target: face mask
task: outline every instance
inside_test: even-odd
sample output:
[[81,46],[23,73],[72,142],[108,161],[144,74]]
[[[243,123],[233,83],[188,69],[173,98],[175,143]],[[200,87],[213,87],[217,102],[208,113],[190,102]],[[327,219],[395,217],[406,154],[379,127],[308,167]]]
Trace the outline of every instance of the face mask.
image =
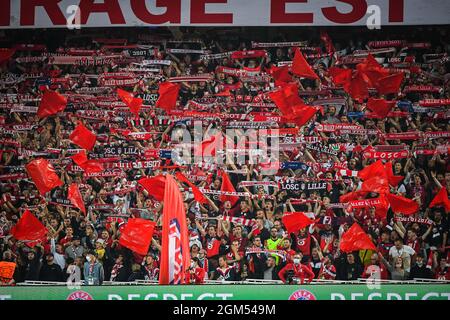
[[195,268],[195,263],[193,261],[191,264],[191,268]]
[[299,259],[295,258],[297,259],[293,259],[294,264],[300,264],[300,259]]
[[417,262],[417,264],[420,268],[421,267],[423,266],[423,262]]
[[91,262],[91,257],[89,256],[87,256],[86,259],[88,262]]

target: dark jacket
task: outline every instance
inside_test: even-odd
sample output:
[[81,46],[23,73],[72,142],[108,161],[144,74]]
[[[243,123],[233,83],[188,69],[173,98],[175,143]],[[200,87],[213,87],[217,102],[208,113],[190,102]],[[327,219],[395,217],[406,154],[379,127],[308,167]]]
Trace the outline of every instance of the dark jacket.
[[50,265],[46,263],[41,267],[39,278],[40,281],[45,281],[62,282],[64,281],[63,276],[63,274],[61,268],[58,264],[54,263]]

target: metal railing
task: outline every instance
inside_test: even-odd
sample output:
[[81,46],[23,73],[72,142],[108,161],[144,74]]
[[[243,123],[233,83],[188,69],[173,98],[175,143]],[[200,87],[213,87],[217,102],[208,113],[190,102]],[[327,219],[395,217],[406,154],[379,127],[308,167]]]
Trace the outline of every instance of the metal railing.
[[[328,284],[326,285],[346,284],[350,285],[363,284],[372,284],[376,283],[383,284],[403,284],[407,285],[418,284],[450,284],[450,281],[446,280],[430,279],[416,278],[412,280],[392,280],[374,279],[358,278],[360,279],[350,281],[342,280],[335,280],[315,279],[309,284],[316,285],[321,285]],[[257,284],[264,285],[282,285],[283,281],[276,280],[252,279],[248,279],[244,281],[230,281],[210,280],[206,280],[204,284],[207,285],[220,285],[224,284],[229,285],[253,285]],[[146,285],[155,286],[159,285],[157,281],[141,280],[137,280],[133,282],[122,282],[104,281],[103,286],[139,286]],[[65,282],[37,281],[27,281],[15,284],[18,286],[64,286],[69,285]],[[71,283],[72,286],[77,284]],[[79,284],[83,286],[83,283]]]

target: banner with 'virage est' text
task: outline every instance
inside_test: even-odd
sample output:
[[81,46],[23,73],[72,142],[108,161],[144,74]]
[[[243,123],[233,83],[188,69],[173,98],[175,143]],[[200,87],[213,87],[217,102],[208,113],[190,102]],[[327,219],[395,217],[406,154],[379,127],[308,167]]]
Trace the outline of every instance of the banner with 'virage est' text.
[[450,1],[444,0],[244,0],[106,0],[102,1],[82,0],[0,0],[0,29],[27,28],[62,28],[75,25],[81,27],[110,27],[171,25],[176,26],[250,26],[305,25],[328,26],[344,25],[362,26],[366,25],[371,16],[378,15],[380,25],[425,25],[449,23]]

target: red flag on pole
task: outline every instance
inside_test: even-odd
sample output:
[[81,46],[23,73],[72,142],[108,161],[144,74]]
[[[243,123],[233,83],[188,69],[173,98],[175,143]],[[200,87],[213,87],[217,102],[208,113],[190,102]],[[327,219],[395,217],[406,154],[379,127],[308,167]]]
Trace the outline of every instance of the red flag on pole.
[[82,168],[84,172],[89,173],[93,173],[102,172],[104,169],[103,164],[96,160],[88,160],[87,157],[85,150],[83,150],[78,153],[72,156],[71,157],[74,162],[81,168]]
[[28,174],[31,178],[35,184],[40,194],[43,196],[49,191],[56,187],[63,185],[63,183],[58,176],[55,171],[52,165],[46,160],[42,158],[37,159],[33,160],[26,165],[26,170]]
[[429,205],[429,209],[430,208],[437,206],[442,206],[444,207],[446,212],[450,212],[450,202],[448,198],[448,195],[446,187],[444,187],[446,186],[442,187],[433,199]]
[[287,212],[283,214],[282,221],[283,224],[286,228],[288,233],[293,233],[302,229],[316,222],[314,219],[309,219],[304,212]]
[[377,99],[369,98],[367,105],[368,108],[379,117],[382,118],[386,118],[389,113],[394,106],[396,105],[396,101],[387,101],[383,99]]
[[79,209],[86,215],[86,211],[83,199],[78,187],[77,183],[73,183],[69,186],[68,191],[68,198],[75,207]]
[[369,97],[368,86],[365,79],[364,78],[363,74],[360,72],[356,72],[354,77],[348,83],[344,85],[344,89],[354,100],[361,101]]
[[158,201],[162,201],[164,198],[164,193],[166,181],[166,177],[162,175],[157,175],[159,176],[141,178],[138,182],[146,191]]
[[284,66],[280,67],[272,66],[270,70],[269,71],[275,81],[275,86],[283,86],[293,81],[292,77],[289,73],[289,68],[288,66]]
[[38,218],[33,215],[29,210],[26,210],[18,221],[16,225],[11,228],[11,234],[18,240],[28,241],[35,242],[44,240],[47,233],[48,232],[45,226],[40,222]]
[[306,124],[320,109],[319,107],[313,107],[305,105],[300,105],[296,106],[292,106],[292,114],[286,117],[287,120],[290,121],[294,122],[299,128]]
[[38,108],[37,114],[39,118],[43,118],[48,116],[53,115],[64,110],[67,104],[67,98],[58,93],[54,91],[46,90],[43,95]]
[[358,177],[362,180],[366,180],[372,177],[381,176],[385,176],[386,174],[384,166],[381,160],[379,160],[366,167],[358,172]]
[[389,202],[392,210],[396,213],[401,213],[406,215],[410,215],[416,213],[419,209],[419,205],[416,201],[400,196],[392,194],[390,194],[390,193],[386,195]]
[[144,219],[138,218],[130,218],[126,224],[123,228],[119,240],[119,244],[141,255],[146,255],[150,246],[152,239],[153,234],[156,223],[152,221]]
[[340,244],[340,250],[347,253],[353,251],[366,249],[368,250],[372,250],[376,251],[376,248],[373,242],[360,226],[355,222],[342,236]]
[[295,105],[302,105],[304,104],[303,100],[299,97],[297,84],[291,83],[292,84],[287,84],[283,86],[278,90],[269,93],[270,98],[285,116],[290,116],[292,112],[292,107]]
[[352,69],[345,69],[334,67],[332,67],[328,69],[329,73],[332,78],[333,82],[336,86],[345,85],[351,81],[352,77]]
[[70,135],[69,137],[71,141],[75,144],[76,144],[82,148],[89,150],[92,150],[96,142],[96,135],[86,128],[83,124],[84,123],[79,122],[77,126],[74,130]]
[[143,103],[143,99],[139,98],[135,98],[133,94],[122,89],[118,88],[117,93],[120,99],[129,107],[131,112],[137,116],[139,116],[139,112],[141,108]]
[[167,111],[171,110],[175,108],[179,93],[179,89],[180,89],[178,85],[170,82],[165,82],[160,84],[158,92],[159,93],[159,97],[155,105],[156,108],[161,108],[166,110]]
[[187,177],[183,175],[184,174],[178,171],[175,175],[178,180],[187,184],[190,186],[194,195],[194,199],[198,202],[204,204],[208,203],[208,201],[204,195],[199,189],[197,186],[187,179]]
[[167,175],[164,193],[163,223],[162,232],[161,258],[159,284],[185,284],[185,276],[190,264],[190,256],[189,239],[186,221],[186,216],[182,194],[175,180],[171,175]]
[[[232,183],[229,178],[228,174],[224,171],[222,171],[222,178],[221,191],[224,192],[236,192],[236,191]],[[219,198],[221,202],[230,201],[232,206],[234,206],[239,199],[239,197],[238,196],[226,195],[221,195]]]
[[296,49],[292,65],[292,73],[296,75],[304,78],[315,79],[319,79],[319,78],[308,63],[301,52],[299,48],[296,48]]
[[365,75],[368,81],[369,86],[374,87],[378,82],[380,78],[385,77],[389,75],[389,71],[383,68],[371,54],[369,54],[364,63],[361,63],[357,65],[357,70]]
[[380,78],[375,86],[377,90],[380,95],[384,95],[392,93],[397,94],[404,79],[404,73],[400,73],[392,75]]

